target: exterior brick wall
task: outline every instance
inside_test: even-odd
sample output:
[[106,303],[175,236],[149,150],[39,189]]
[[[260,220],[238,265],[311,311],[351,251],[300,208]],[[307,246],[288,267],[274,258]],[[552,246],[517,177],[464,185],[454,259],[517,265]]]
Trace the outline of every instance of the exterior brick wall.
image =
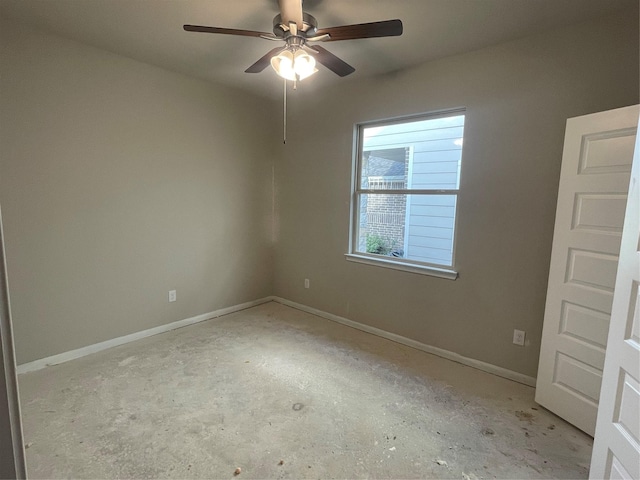
[[[366,248],[366,240],[368,235],[377,235],[394,251],[402,251],[404,247],[406,208],[406,195],[390,194],[371,194],[366,197],[361,206],[360,241],[361,249]],[[378,177],[371,179],[369,185],[363,187],[383,190],[388,189],[403,189],[407,188],[410,149],[405,149],[404,179]]]
[[394,249],[402,249],[404,244],[406,196],[402,195],[394,195],[382,194],[368,196],[367,215],[367,230],[370,235],[378,235],[387,242]]

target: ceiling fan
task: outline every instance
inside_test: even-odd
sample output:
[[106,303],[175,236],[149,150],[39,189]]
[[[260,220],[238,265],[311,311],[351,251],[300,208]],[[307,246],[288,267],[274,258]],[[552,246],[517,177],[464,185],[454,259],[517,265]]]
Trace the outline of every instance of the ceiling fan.
[[403,25],[400,19],[332,27],[319,29],[315,18],[302,10],[302,0],[278,0],[280,12],[273,20],[273,33],[257,31],[193,25],[183,25],[185,31],[257,37],[273,41],[284,41],[285,45],[274,48],[245,70],[246,73],[261,73],[270,63],[278,74],[286,79],[296,81],[307,77],[318,71],[315,67],[317,61],[342,78],[354,72],[356,69],[319,45],[311,45],[317,42],[326,42],[379,37],[400,36],[403,32]]

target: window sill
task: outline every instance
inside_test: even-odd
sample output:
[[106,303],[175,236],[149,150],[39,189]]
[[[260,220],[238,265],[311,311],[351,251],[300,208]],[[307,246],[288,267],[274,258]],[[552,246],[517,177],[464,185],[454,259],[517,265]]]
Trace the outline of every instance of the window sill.
[[345,254],[346,260],[353,262],[380,267],[387,268],[419,274],[454,280],[458,277],[458,272],[449,269],[415,264],[409,264],[384,258],[376,258],[368,256],[356,254]]

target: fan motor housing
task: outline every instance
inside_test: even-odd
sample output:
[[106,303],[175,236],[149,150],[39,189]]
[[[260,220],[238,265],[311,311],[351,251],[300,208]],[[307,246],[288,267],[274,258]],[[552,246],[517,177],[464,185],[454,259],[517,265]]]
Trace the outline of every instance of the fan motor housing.
[[[301,29],[298,29],[298,34],[303,33],[302,37],[308,37],[314,36],[317,30],[317,20],[311,15],[303,12],[303,25]],[[278,37],[283,39],[287,36],[289,32],[289,28],[283,24],[282,20],[281,15],[274,16],[273,25],[273,33]]]

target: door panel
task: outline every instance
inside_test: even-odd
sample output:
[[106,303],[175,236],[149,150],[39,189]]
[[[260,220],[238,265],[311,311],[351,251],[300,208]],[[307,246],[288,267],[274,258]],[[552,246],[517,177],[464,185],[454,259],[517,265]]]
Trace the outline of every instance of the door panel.
[[605,357],[605,347],[611,314],[627,195],[637,127],[638,105],[571,119],[567,121],[553,243],[536,394],[536,401],[586,432],[594,435]]
[[622,237],[619,265],[617,274],[604,369],[590,473],[590,478],[597,479],[621,478],[636,479],[640,478],[640,347],[639,339],[640,307],[639,291],[640,277],[640,138],[637,138]]

